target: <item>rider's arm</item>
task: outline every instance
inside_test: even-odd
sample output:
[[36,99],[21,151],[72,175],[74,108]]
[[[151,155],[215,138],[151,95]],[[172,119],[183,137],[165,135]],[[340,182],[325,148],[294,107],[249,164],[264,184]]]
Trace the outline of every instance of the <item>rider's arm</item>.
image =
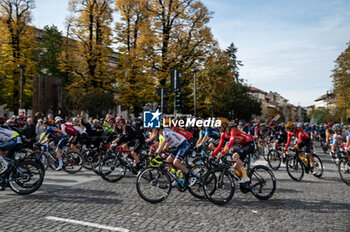
[[168,145],[166,141],[164,140],[159,146],[157,150],[156,151],[157,154],[161,153],[166,146]]
[[234,135],[234,131],[231,131],[229,143],[226,145],[222,152],[222,154],[225,154],[226,153],[231,149],[235,142],[236,138],[235,133]]
[[284,148],[285,150],[290,146],[291,140],[291,134],[289,131],[287,135],[288,137],[287,142]]
[[225,142],[225,135],[223,132],[221,135],[220,141],[217,148],[216,148],[212,154],[213,158],[214,157],[219,153]]

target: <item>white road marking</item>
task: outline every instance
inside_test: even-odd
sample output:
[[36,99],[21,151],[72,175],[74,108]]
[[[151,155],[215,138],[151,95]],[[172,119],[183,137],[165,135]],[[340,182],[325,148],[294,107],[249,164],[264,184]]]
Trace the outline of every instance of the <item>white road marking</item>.
[[44,218],[48,220],[50,220],[64,222],[68,223],[81,225],[86,226],[94,227],[96,228],[109,230],[114,231],[125,232],[129,232],[129,230],[124,228],[116,227],[101,225],[100,224],[87,222],[75,220],[62,218],[50,216],[48,216]]

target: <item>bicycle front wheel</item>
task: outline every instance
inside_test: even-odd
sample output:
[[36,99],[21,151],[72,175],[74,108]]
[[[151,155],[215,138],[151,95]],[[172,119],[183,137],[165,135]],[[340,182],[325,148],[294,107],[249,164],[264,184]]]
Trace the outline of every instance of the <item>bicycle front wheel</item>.
[[198,179],[197,183],[193,186],[192,187],[188,187],[189,192],[195,197],[201,199],[207,198],[206,197],[203,190],[203,180],[207,170],[206,166],[203,164],[199,165],[195,165],[191,170],[198,178]]
[[278,151],[274,149],[272,150],[270,150],[267,156],[267,160],[270,167],[274,170],[278,170],[281,164],[281,157]]
[[257,165],[259,166],[256,166],[250,171],[249,176],[251,180],[251,191],[252,193],[257,199],[262,200],[266,200],[272,197],[276,189],[276,179],[272,171],[267,167],[261,165]]
[[83,156],[79,153],[75,152],[70,152],[63,155],[62,160],[64,165],[63,166],[63,170],[67,172],[68,173],[73,174],[78,172],[83,168],[84,162]]
[[339,163],[338,170],[340,176],[344,183],[350,186],[350,161],[346,159],[341,159]]
[[322,162],[320,158],[315,154],[313,154],[313,157],[315,162],[316,170],[315,168],[316,173],[314,174],[313,175],[318,178],[320,178],[323,174],[324,170]]
[[15,181],[10,181],[9,183],[11,190],[18,194],[29,194],[34,192],[38,189],[39,189],[43,181],[44,177],[44,171],[41,166],[41,165],[34,161],[28,160],[22,160],[24,161],[20,161],[16,166],[17,168],[18,169],[14,168],[13,169],[9,175],[9,179],[13,180]]
[[297,157],[293,156],[294,157],[289,157],[286,162],[286,167],[288,175],[294,180],[297,181],[301,181],[304,175],[304,167],[300,160]]
[[101,160],[101,161],[99,165],[99,173],[102,178],[106,181],[112,183],[114,183],[118,181],[124,177],[126,173],[126,169],[125,165],[122,164],[120,160],[117,156],[108,156]]
[[231,176],[226,169],[214,169],[209,171],[208,171],[205,176],[203,182],[203,188],[205,195],[209,201],[210,201],[215,204],[219,205],[223,205],[228,203],[232,198],[234,194],[235,186],[234,182]]
[[166,199],[170,194],[172,188],[171,185],[171,180],[168,174],[163,169],[150,167],[144,170],[138,175],[136,183],[137,190],[142,199],[151,203],[158,203]]

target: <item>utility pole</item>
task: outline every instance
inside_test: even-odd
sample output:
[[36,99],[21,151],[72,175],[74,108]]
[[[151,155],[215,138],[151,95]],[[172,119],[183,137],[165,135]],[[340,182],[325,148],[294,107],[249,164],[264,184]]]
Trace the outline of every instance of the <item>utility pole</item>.
[[26,65],[20,64],[19,63],[18,68],[20,68],[20,109],[22,109],[23,101],[23,72],[25,67],[26,69]]

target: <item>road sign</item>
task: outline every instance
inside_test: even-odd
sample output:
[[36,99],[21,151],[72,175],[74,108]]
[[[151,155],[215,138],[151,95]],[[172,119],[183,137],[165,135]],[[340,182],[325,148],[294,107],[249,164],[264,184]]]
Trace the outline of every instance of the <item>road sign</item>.
[[174,92],[176,90],[180,90],[181,88],[181,79],[182,71],[180,70],[172,70],[171,73],[171,92]]

